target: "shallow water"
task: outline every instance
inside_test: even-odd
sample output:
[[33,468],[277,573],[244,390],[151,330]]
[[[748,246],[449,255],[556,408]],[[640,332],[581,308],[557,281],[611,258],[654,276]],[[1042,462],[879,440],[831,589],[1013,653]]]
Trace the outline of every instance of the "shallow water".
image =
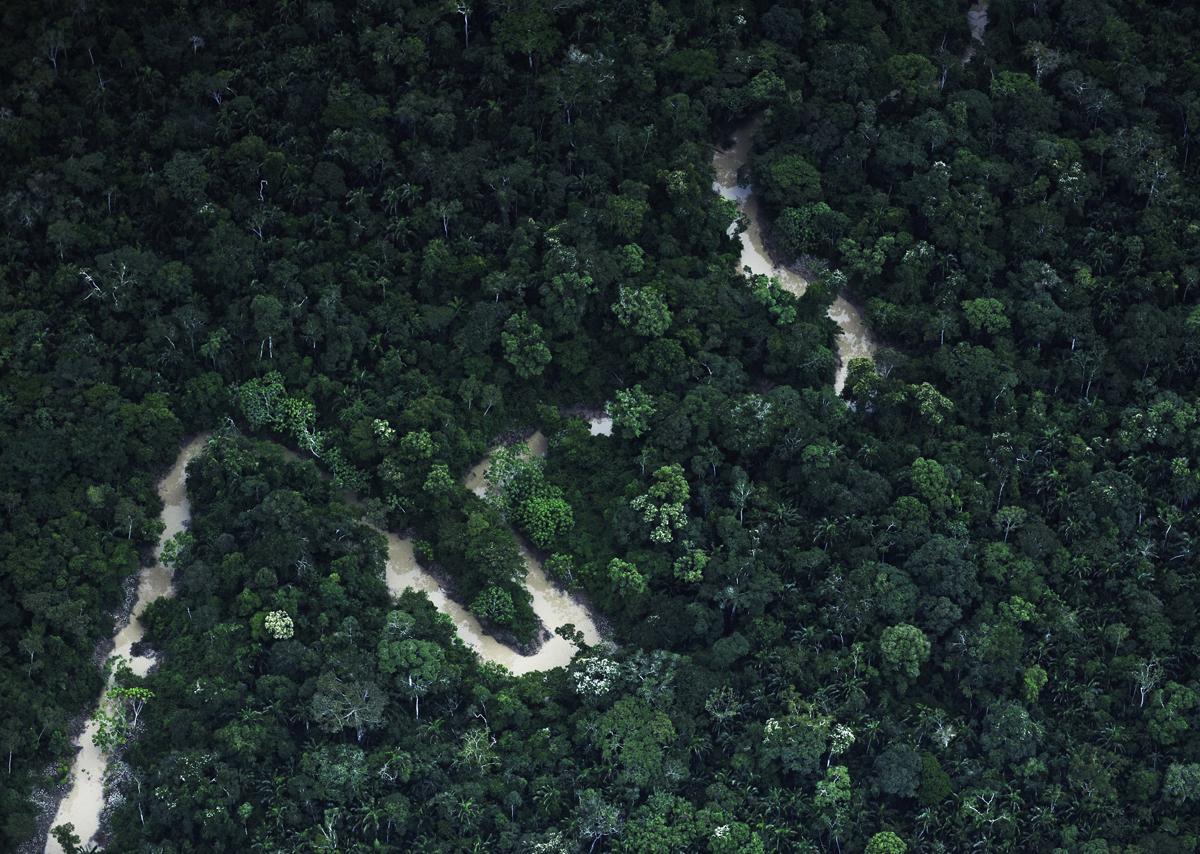
[[[394,594],[409,586],[426,590],[437,607],[453,619],[461,637],[484,658],[504,665],[517,674],[567,665],[576,651],[575,647],[556,635],[546,641],[535,656],[522,656],[483,633],[477,620],[464,609],[447,598],[430,576],[423,572],[413,557],[411,543],[389,534],[388,585]],[[519,541],[527,572],[525,583],[533,598],[533,609],[549,631],[570,622],[582,633],[590,646],[600,642],[600,637],[589,612],[570,595],[557,589],[544,572],[541,563],[525,541]],[[464,484],[481,497],[487,493],[486,474],[492,462],[490,454],[469,471]],[[538,430],[527,441],[526,455],[546,456],[549,440]],[[609,435],[611,431],[611,418],[594,418],[590,423],[594,434],[603,433],[606,421]],[[438,597],[428,591],[431,586]]]
[[[98,726],[90,720],[78,744],[80,748],[72,764],[73,786],[61,803],[51,827],[71,822],[85,847],[99,828],[99,816],[104,803],[103,776],[108,756],[93,745],[92,738]],[[152,658],[132,655],[131,648],[144,636],[144,627],[139,619],[148,604],[161,596],[170,597],[173,593],[171,570],[156,560],[155,566],[141,570],[137,598],[129,622],[114,638],[115,646],[110,656],[119,655],[125,657],[134,673],[145,676],[153,662]],[[158,484],[158,493],[166,505],[160,517],[166,527],[155,553],[157,559],[165,542],[183,529],[190,515],[190,508],[185,489],[186,465],[202,451],[208,439],[208,433],[202,433],[185,445],[171,470]],[[49,837],[45,849],[48,854],[63,854],[63,849],[53,837]]]
[[[967,17],[968,25],[973,40],[982,42],[984,33],[988,22],[987,9],[988,3],[980,2],[970,7]],[[962,58],[963,63],[970,62],[976,47],[972,44],[968,44],[963,53]]]
[[[386,581],[389,589],[395,596],[408,587],[425,592],[437,609],[451,618],[460,637],[485,660],[501,664],[517,675],[537,670],[546,670],[569,664],[577,648],[556,635],[546,642],[535,656],[523,656],[484,633],[478,621],[463,607],[449,598],[432,577],[421,568],[414,556],[412,542],[393,533],[386,533],[388,549]],[[521,553],[527,568],[526,585],[532,594],[534,609],[550,631],[566,623],[574,623],[578,630],[583,631],[588,644],[599,644],[600,638],[588,613],[567,594],[556,589],[527,545],[521,542]]]
[[[737,173],[749,154],[753,134],[762,124],[762,115],[756,115],[736,128],[731,135],[734,145],[731,149],[715,151],[714,161],[717,177],[714,188],[722,197],[736,202],[749,223],[748,230],[742,233],[741,266],[751,274],[760,274],[775,278],[783,288],[797,295],[803,294],[808,282],[801,275],[787,267],[774,265],[765,246],[760,205],[751,186],[738,184]],[[838,339],[838,364],[835,375],[834,389],[839,395],[844,384],[850,359],[870,356],[876,345],[857,308],[845,299],[844,295],[839,295],[829,310],[829,315],[844,331]]]
[[[524,656],[485,633],[477,619],[464,607],[450,598],[435,578],[422,568],[415,556],[412,539],[376,528],[388,542],[385,578],[390,594],[397,596],[409,587],[425,593],[438,610],[450,617],[460,638],[485,660],[501,664],[517,675],[567,665],[576,651],[574,646],[555,635],[534,656]],[[601,640],[589,612],[569,595],[559,591],[545,574],[540,563],[525,544],[519,541],[527,572],[525,583],[533,598],[533,608],[549,631],[570,622],[583,632],[587,643],[592,646]],[[487,484],[485,476],[492,462],[490,454],[471,468],[464,480],[464,485],[481,497],[486,494]],[[545,456],[549,440],[538,430],[527,440],[525,455]],[[355,492],[346,492],[342,498],[347,504],[361,505]],[[294,459],[302,458],[295,451],[285,448],[285,456]]]
[[988,3],[982,2],[976,4],[971,7],[968,13],[968,25],[973,38],[977,40],[982,40],[984,32],[988,23],[987,8]]

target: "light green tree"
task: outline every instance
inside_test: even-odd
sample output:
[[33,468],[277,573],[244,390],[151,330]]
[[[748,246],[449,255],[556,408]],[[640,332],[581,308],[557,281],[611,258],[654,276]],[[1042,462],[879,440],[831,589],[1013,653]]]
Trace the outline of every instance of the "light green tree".
[[658,291],[650,287],[637,288],[621,285],[619,289],[619,301],[611,306],[622,326],[632,329],[638,334],[650,337],[658,337],[664,334],[670,326],[673,317],[664,298]]
[[978,298],[971,300],[964,301],[962,305],[971,329],[975,332],[982,330],[990,334],[1010,330],[1010,323],[1004,312],[1004,306],[999,300],[992,298]]
[[631,389],[616,391],[616,401],[606,402],[605,408],[612,418],[614,425],[629,437],[637,438],[649,430],[649,422],[655,411],[653,397],[638,384]]
[[485,475],[488,486],[488,500],[502,512],[508,520],[522,531],[540,548],[549,548],[559,536],[571,530],[574,525],[574,514],[560,487],[544,481],[545,459],[526,456],[518,445],[499,447],[493,454],[491,463]]
[[844,824],[851,798],[851,785],[848,767],[839,765],[827,768],[825,777],[817,783],[814,804],[820,812],[826,823],[829,832],[835,836]]
[[942,465],[936,461],[918,457],[912,464],[911,468],[910,481],[920,496],[925,499],[931,508],[935,510],[943,509],[947,506],[950,488],[949,480]]
[[914,388],[921,416],[934,425],[942,425],[946,415],[953,411],[953,403],[928,382],[923,382]]
[[448,465],[441,463],[435,463],[431,468],[430,472],[423,486],[424,491],[436,496],[444,495],[454,489],[456,482],[449,472]]
[[889,831],[873,834],[866,847],[866,854],[906,854],[907,846],[899,836]]
[[633,498],[631,507],[640,513],[644,522],[653,526],[650,535],[651,541],[662,544],[671,542],[675,531],[684,526],[687,520],[686,507],[690,497],[690,492],[681,464],[675,463],[657,470],[654,474],[655,483],[648,488],[647,493]]
[[545,334],[541,327],[529,317],[525,311],[508,318],[501,336],[505,359],[514,367],[518,376],[524,379],[541,375],[553,357],[545,342]]
[[274,638],[278,640],[284,640],[292,638],[294,634],[294,624],[292,619],[286,611],[278,610],[265,615],[264,628]]
[[153,692],[147,689],[138,687],[122,687],[114,685],[108,689],[100,706],[92,716],[98,727],[92,739],[95,746],[106,753],[117,747],[126,743],[136,728],[139,717],[147,702],[155,696]]
[[885,669],[912,679],[919,677],[921,664],[929,660],[931,648],[931,643],[922,631],[913,625],[901,624],[884,628],[881,640],[881,653]]
[[635,564],[613,557],[608,566],[608,575],[611,581],[616,584],[620,593],[623,598],[629,598],[640,595],[647,590],[647,582],[645,578],[639,571]]
[[674,561],[673,571],[676,578],[687,583],[699,583],[703,577],[703,570],[708,565],[709,557],[704,552],[693,549]]
[[496,626],[505,627],[510,625],[515,615],[514,603],[510,594],[498,586],[491,586],[479,594],[472,603],[470,611],[478,617],[486,619]]

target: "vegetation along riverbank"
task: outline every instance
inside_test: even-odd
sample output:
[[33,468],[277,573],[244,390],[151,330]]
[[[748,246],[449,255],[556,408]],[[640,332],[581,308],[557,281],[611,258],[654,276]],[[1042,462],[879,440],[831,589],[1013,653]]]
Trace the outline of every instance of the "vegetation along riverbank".
[[[111,852],[343,851],[656,854],[660,852],[1192,852],[1200,832],[1200,636],[1195,499],[1200,489],[1200,194],[1192,136],[1200,120],[1195,4],[1128,0],[691,0],[687,1],[180,0],[170,4],[13,0],[0,7],[0,852],[100,846]],[[162,548],[163,575],[128,630],[145,636],[112,678],[97,665],[144,556]],[[166,535],[158,478],[200,432],[209,437],[186,468],[190,526]],[[74,789],[57,818],[50,806],[74,766]],[[71,730],[94,712],[99,744]]]

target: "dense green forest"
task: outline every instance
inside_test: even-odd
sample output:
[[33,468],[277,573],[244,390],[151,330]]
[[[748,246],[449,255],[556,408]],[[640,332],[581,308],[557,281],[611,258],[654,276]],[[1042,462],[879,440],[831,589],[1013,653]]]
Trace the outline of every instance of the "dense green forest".
[[[171,547],[177,590],[145,615],[160,666],[123,686],[150,690],[133,738],[113,761],[109,852],[338,851],[553,853],[1040,851],[1085,854],[1195,851],[1200,831],[1200,523],[1191,503],[1200,491],[1200,176],[1189,152],[1200,117],[1200,12],[1179,0],[992,0],[985,39],[971,43],[965,4],[946,0],[462,0],[176,0],[172,3],[9,0],[0,12],[0,851],[14,850],[38,830],[34,793],[63,782],[72,754],[70,721],[94,708],[104,680],[95,658],[162,530],[155,484],[190,432],[213,430],[207,452],[188,467],[193,527]],[[391,598],[383,582],[384,540],[367,523],[415,535],[420,560],[453,578],[463,604],[524,642],[536,634],[514,527],[613,624],[613,644],[581,648],[571,666],[517,677],[476,657],[421,593]],[[713,146],[756,113],[764,117],[744,173],[765,205],[776,250],[815,272],[802,298],[741,274],[737,208],[713,193]],[[461,474],[499,440],[536,425],[551,441],[545,465],[510,458],[502,497],[485,501],[463,488]],[[837,328],[825,311],[849,287],[884,346],[833,392]],[[604,437],[565,412],[607,404],[616,430]]]

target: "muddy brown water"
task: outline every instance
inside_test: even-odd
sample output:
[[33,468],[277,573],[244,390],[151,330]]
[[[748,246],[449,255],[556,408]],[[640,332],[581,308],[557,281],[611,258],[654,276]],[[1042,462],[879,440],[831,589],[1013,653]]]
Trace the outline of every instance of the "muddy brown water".
[[[463,606],[451,598],[437,580],[422,567],[416,558],[412,539],[375,527],[386,538],[388,546],[385,580],[392,595],[397,596],[408,588],[424,592],[439,611],[450,617],[460,638],[484,660],[501,664],[517,675],[569,664],[577,648],[556,635],[545,641],[536,655],[523,655],[486,633],[477,619]],[[540,561],[524,542],[519,542],[526,569],[525,583],[533,598],[532,608],[549,631],[572,622],[590,646],[600,643],[601,638],[589,611],[569,594],[557,589],[544,572]],[[492,463],[490,453],[468,472],[463,484],[481,497],[487,493],[486,473]],[[539,430],[526,441],[527,453],[545,456],[549,443]],[[348,491],[344,497],[347,503],[359,504],[356,494]],[[284,452],[292,458],[300,458],[291,450]],[[604,419],[592,419],[593,426]]]
[[[484,633],[478,621],[464,607],[453,601],[416,560],[411,540],[383,530],[387,540],[386,583],[394,597],[409,587],[424,592],[438,609],[451,618],[460,637],[483,659],[500,664],[517,674],[568,665],[576,648],[556,635],[544,643],[537,654],[526,657]],[[157,484],[165,506],[160,518],[166,527],[156,553],[155,565],[141,570],[136,601],[128,624],[117,633],[110,656],[122,655],[136,674],[145,675],[153,663],[153,658],[132,655],[132,646],[143,638],[144,630],[140,617],[149,603],[161,596],[173,596],[172,571],[157,560],[166,541],[185,528],[191,514],[185,485],[187,464],[202,451],[209,437],[205,432],[184,446],[170,472]],[[70,822],[86,848],[97,832],[104,801],[103,779],[108,756],[91,742],[97,726],[90,721],[78,741],[79,748],[71,767],[73,786],[60,803],[51,827]],[[602,641],[588,610],[568,594],[557,589],[545,574],[540,562],[526,544],[520,544],[527,571],[526,584],[533,597],[533,608],[549,630],[572,622],[590,645]],[[490,455],[473,468],[467,484],[478,490],[485,488],[484,476],[490,464]],[[528,441],[529,453],[546,454],[547,442],[539,431]],[[604,417],[591,420],[592,433],[611,433],[611,420]],[[65,854],[52,835],[45,845],[45,854]]]
[[[784,289],[800,296],[808,285],[807,280],[792,268],[775,264],[764,242],[763,219],[760,203],[751,186],[738,183],[738,171],[745,162],[751,147],[753,133],[761,127],[763,119],[760,114],[741,124],[730,135],[735,145],[728,149],[717,149],[713,160],[717,175],[714,188],[722,197],[734,201],[750,225],[742,235],[741,267],[750,269],[748,274],[760,274],[776,279]],[[828,313],[844,332],[838,339],[838,364],[835,376],[834,390],[840,394],[844,384],[850,359],[870,356],[876,346],[874,339],[863,321],[860,310],[847,300],[845,294],[839,294]]]
[[[520,546],[526,569],[526,585],[533,597],[533,609],[549,631],[570,622],[584,634],[586,643],[593,646],[602,640],[589,611],[569,594],[557,589],[544,572],[541,563],[527,544],[521,541]],[[455,620],[460,636],[485,659],[503,664],[517,674],[563,666],[569,663],[576,648],[557,635],[546,641],[536,655],[523,656],[483,633],[476,619],[458,605],[453,606],[462,613],[460,617],[445,609],[434,599],[436,605]],[[470,470],[464,482],[466,487],[482,497],[487,491],[486,474],[491,464],[490,454]],[[545,457],[549,440],[538,430],[526,441],[527,454]],[[589,421],[593,434],[611,433],[611,419],[604,417]],[[413,568],[406,570],[405,578],[421,576],[432,581],[413,561]],[[397,591],[403,587],[392,588],[392,541],[389,537],[389,587]],[[411,544],[407,544],[407,554],[411,556]]]
[[[158,492],[165,505],[160,518],[167,527],[155,552],[155,565],[141,570],[136,600],[127,625],[114,637],[114,648],[108,657],[123,656],[135,674],[145,675],[153,663],[153,658],[132,655],[132,646],[143,638],[144,630],[140,618],[148,604],[161,596],[170,597],[173,593],[171,570],[158,561],[163,543],[184,529],[191,513],[185,486],[187,464],[202,451],[208,439],[208,433],[201,433],[185,445],[171,470],[158,483]],[[72,764],[73,787],[61,802],[51,827],[70,822],[85,848],[98,830],[100,813],[104,803],[103,778],[108,756],[94,745],[92,739],[97,730],[96,723],[89,721],[78,743],[80,749]],[[63,854],[63,849],[53,837],[49,837],[45,848],[46,854]]]

